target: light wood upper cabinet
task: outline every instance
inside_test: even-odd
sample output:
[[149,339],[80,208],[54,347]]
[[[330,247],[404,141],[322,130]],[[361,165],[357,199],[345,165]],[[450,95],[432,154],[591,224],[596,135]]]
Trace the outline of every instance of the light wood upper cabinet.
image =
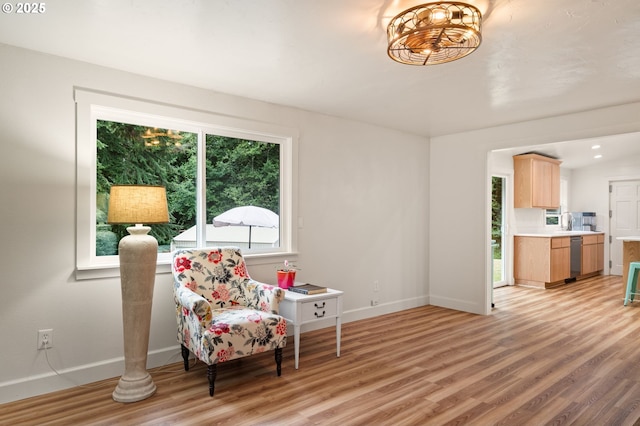
[[536,154],[525,154],[513,156],[514,166],[514,208],[548,208],[550,209],[559,208],[560,204],[560,167],[561,161],[540,155]]

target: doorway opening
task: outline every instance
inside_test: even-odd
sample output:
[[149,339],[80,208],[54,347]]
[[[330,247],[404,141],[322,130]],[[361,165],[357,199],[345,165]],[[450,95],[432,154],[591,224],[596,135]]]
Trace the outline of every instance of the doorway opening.
[[506,274],[506,252],[505,248],[506,238],[505,233],[506,225],[505,227],[506,183],[506,177],[493,175],[492,180],[491,189],[492,197],[491,215],[492,213],[491,228],[492,268],[492,278],[493,288],[495,288],[507,285]]

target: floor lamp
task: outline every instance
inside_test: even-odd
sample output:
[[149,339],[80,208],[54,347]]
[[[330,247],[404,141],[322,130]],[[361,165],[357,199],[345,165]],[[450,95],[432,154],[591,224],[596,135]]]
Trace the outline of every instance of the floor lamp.
[[136,185],[113,185],[110,191],[109,206],[107,222],[113,224],[137,224],[126,229],[130,233],[119,241],[119,254],[122,300],[125,371],[112,395],[115,401],[128,403],[146,399],[155,393],[156,387],[150,375],[146,370],[152,303],[156,266],[158,244],[156,239],[148,234],[150,227],[141,224],[169,223],[168,211],[165,188],[160,186]]

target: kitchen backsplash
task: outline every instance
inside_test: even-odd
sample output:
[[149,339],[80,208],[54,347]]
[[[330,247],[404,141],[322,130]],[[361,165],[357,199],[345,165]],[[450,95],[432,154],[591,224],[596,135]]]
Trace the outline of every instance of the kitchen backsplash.
[[541,233],[558,227],[545,227],[545,210],[537,208],[520,208],[518,209],[514,209],[514,226],[512,230],[512,234],[525,233]]

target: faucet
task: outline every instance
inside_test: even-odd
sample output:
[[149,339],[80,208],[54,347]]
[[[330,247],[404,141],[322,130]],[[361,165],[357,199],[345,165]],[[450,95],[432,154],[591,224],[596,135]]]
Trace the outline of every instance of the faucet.
[[[565,212],[561,214],[561,221],[560,219],[561,225],[561,229],[568,231],[571,231],[572,229],[573,217],[571,213],[569,212]],[[566,218],[566,226],[562,224],[565,222],[565,216]]]

